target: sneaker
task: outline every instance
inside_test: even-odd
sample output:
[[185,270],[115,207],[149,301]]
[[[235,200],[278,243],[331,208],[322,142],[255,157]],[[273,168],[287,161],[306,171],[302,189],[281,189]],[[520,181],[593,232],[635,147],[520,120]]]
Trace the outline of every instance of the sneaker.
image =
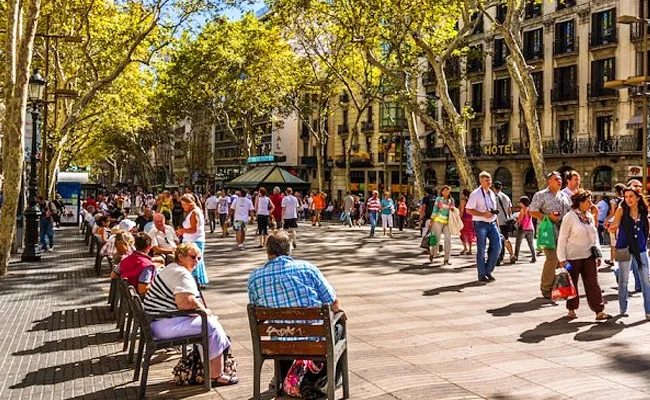
[[483,276],[478,279],[479,282],[490,282],[489,278],[487,276]]
[[54,250],[54,246],[50,246],[52,247],[49,247],[48,251],[51,252]]
[[495,281],[496,279],[490,274],[488,274],[487,277],[489,280],[490,281]]

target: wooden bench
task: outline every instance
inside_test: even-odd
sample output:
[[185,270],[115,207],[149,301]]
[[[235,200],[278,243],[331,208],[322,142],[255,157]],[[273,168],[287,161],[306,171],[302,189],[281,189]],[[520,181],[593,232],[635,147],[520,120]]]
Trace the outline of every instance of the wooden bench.
[[[328,304],[318,308],[264,308],[248,304],[248,314],[253,346],[254,364],[254,399],[259,400],[261,395],[261,370],[265,360],[274,360],[276,395],[279,395],[282,387],[282,380],[279,361],[284,360],[307,359],[318,361],[325,361],[327,365],[327,395],[329,400],[335,400],[336,378],[336,365],[340,358],[343,380],[343,399],[349,399],[349,382],[347,340],[345,336],[336,343],[335,326],[338,322],[343,325],[344,335],[346,334],[346,319],[343,311],[333,314]],[[292,341],[283,341],[282,338],[291,338]]]

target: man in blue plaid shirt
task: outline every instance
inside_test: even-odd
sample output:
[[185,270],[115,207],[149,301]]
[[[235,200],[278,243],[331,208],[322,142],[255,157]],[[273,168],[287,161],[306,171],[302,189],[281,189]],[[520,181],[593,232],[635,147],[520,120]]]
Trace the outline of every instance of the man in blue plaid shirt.
[[337,313],[340,309],[339,304],[335,291],[317,267],[308,262],[294,259],[290,257],[290,240],[288,234],[283,231],[276,231],[269,235],[267,242],[267,252],[269,260],[265,265],[252,272],[248,281],[248,291],[250,303],[267,308],[296,307],[319,307],[324,304],[331,304],[332,311]]

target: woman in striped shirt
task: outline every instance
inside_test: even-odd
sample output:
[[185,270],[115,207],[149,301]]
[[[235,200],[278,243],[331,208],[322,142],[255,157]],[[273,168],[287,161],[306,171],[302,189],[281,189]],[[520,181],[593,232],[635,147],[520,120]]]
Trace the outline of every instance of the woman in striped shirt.
[[[223,375],[223,352],[230,347],[230,342],[219,322],[210,309],[206,309],[201,297],[196,282],[192,276],[192,272],[201,259],[201,250],[193,243],[183,243],[176,247],[175,257],[176,263],[172,263],[162,269],[145,295],[144,304],[145,311],[152,314],[173,312],[179,310],[202,310],[208,314],[208,330],[210,363],[213,386],[231,385],[238,383],[238,379],[233,376]],[[155,339],[162,340],[201,333],[202,320],[200,316],[180,316],[169,318],[163,318],[152,321],[151,328]]]
[[378,196],[378,190],[373,190],[371,198],[367,200],[366,207],[366,218],[370,223],[371,229],[369,237],[374,237],[378,214],[381,209],[381,202]]

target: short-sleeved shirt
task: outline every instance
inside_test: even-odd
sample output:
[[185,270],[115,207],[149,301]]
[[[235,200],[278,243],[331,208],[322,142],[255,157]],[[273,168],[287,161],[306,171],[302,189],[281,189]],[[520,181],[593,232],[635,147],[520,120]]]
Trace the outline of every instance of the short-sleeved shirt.
[[512,203],[508,195],[502,192],[496,193],[497,199],[497,208],[500,212],[497,215],[498,225],[506,225],[506,222],[509,217],[508,210],[512,208]]
[[230,207],[234,212],[234,221],[241,221],[247,223],[249,220],[251,211],[254,211],[254,206],[252,202],[249,198],[244,197],[240,197],[233,201]]
[[[548,215],[554,212],[560,212],[560,222],[566,213],[572,208],[568,197],[559,190],[555,195],[547,188],[537,192],[534,196],[529,207],[530,211],[543,213],[544,215]],[[559,228],[559,222],[556,227],[556,232]]]
[[366,206],[368,212],[379,212],[381,209],[381,202],[378,198],[374,198],[372,197],[367,201]]
[[332,304],[336,299],[336,292],[317,267],[308,262],[294,259],[288,256],[279,256],[269,261],[263,266],[252,272],[248,280],[248,293],[250,303],[260,306],[270,308],[293,307],[318,307],[324,304]]
[[313,201],[313,205],[315,210],[321,210],[325,208],[325,199],[323,195],[322,194],[318,194],[312,197]]
[[151,247],[159,247],[165,249],[176,249],[176,235],[174,230],[170,225],[165,225],[164,231],[160,231],[155,226],[147,232],[151,239]]
[[159,313],[172,312],[178,310],[175,300],[175,295],[183,293],[191,294],[200,299],[200,294],[196,282],[189,271],[185,268],[175,263],[171,263],[162,269],[147,292],[144,299],[144,308],[147,313]]
[[604,222],[607,217],[609,210],[609,203],[605,200],[603,199],[598,202],[597,206],[598,210],[598,219],[600,223]]
[[209,196],[205,201],[205,208],[208,210],[216,210],[218,206],[218,201],[216,197],[214,196]]
[[298,201],[296,197],[292,195],[286,195],[282,200],[281,205],[283,209],[283,219],[297,219],[297,209],[299,205]]
[[[491,190],[484,191],[480,186],[471,193],[465,208],[481,212],[483,212],[496,209],[497,201],[495,193]],[[486,222],[494,222],[497,218],[495,214],[490,217],[476,216],[472,216],[473,221]]]
[[229,206],[231,202],[231,198],[227,196],[223,196],[218,198],[218,213],[221,214],[227,214],[228,212]]
[[353,208],[354,204],[354,199],[351,195],[347,195],[344,199],[343,201],[344,203],[344,208],[346,212],[348,212]]
[[148,255],[138,252],[134,252],[127,256],[120,262],[119,267],[115,270],[122,278],[126,278],[129,282],[129,284],[137,288],[138,284],[147,284],[151,283],[155,269],[150,257]]
[[381,204],[382,210],[381,208],[381,213],[385,215],[390,215],[394,212],[395,208],[395,207],[394,203],[392,199],[383,199],[381,200]]

